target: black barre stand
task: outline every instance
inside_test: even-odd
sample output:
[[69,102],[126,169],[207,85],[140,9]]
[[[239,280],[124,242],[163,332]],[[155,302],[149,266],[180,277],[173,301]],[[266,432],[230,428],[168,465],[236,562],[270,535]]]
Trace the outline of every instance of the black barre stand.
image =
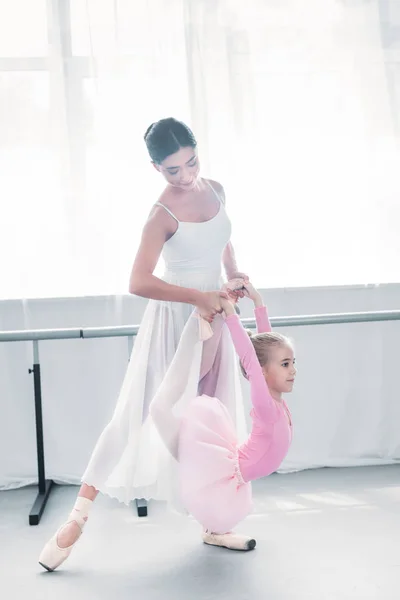
[[46,479],[45,474],[44,444],[43,435],[42,399],[41,388],[41,380],[39,356],[38,341],[34,339],[33,344],[33,369],[29,369],[29,373],[33,373],[34,383],[35,416],[36,426],[37,463],[38,469],[38,494],[29,515],[29,526],[38,525],[42,515],[54,483],[53,480]]
[[[36,430],[37,459],[38,477],[38,494],[29,514],[29,525],[34,526],[39,524],[44,510],[54,483],[52,479],[46,479],[45,474],[44,440],[43,435],[42,391],[41,390],[41,374],[39,354],[38,340],[33,340],[33,368],[29,370],[29,375],[33,373],[34,383],[35,416]],[[135,502],[138,517],[146,517],[148,514],[147,502],[143,499],[136,499]],[[133,340],[130,340],[130,347]]]
[[142,499],[137,499],[135,500],[137,512],[138,517],[147,517],[148,513],[147,503],[146,500]]

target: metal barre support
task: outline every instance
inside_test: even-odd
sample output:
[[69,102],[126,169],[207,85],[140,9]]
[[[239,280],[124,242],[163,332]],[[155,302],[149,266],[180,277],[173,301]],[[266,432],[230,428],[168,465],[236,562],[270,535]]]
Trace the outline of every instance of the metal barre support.
[[50,494],[53,484],[53,480],[46,480],[45,473],[45,460],[43,430],[42,402],[41,385],[41,377],[38,342],[36,339],[33,343],[33,368],[29,369],[29,373],[33,373],[34,383],[35,416],[36,432],[37,459],[38,475],[38,494],[29,515],[29,525],[38,525]]

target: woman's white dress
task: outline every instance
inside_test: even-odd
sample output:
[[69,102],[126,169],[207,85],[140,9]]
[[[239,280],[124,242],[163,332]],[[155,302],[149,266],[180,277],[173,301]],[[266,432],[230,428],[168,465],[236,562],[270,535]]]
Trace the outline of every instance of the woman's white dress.
[[[179,382],[180,372],[179,365],[173,364],[173,379],[180,391],[180,407],[184,408],[185,400],[197,396],[199,383],[203,342],[199,341],[198,332],[194,319],[189,319],[193,312],[193,307],[187,304],[150,300],[144,314],[112,419],[99,437],[82,480],[102,492],[127,504],[136,498],[164,500],[179,506],[179,499],[177,495],[176,464],[161,438],[149,413],[149,406],[172,364],[181,335],[186,325],[185,336],[193,337],[193,351],[190,357],[190,369],[184,368],[181,375],[186,379]],[[177,232],[164,244],[163,255],[166,267],[163,278],[167,283],[208,291],[219,289],[222,283],[221,272],[223,251],[230,238],[231,227],[224,205],[220,201],[218,214],[208,221],[199,223],[178,222]],[[236,424],[239,440],[245,437],[245,424],[238,361],[228,332],[223,327],[218,354],[218,369],[214,369],[212,387],[207,392],[216,395],[227,407]]]

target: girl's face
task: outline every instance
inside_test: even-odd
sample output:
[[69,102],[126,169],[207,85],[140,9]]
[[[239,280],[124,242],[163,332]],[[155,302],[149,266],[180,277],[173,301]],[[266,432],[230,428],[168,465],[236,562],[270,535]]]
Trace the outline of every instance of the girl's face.
[[268,386],[273,396],[275,394],[279,396],[283,393],[288,393],[292,391],[297,371],[295,365],[295,360],[293,348],[289,345],[285,344],[271,348],[268,364],[263,367],[263,372]]
[[159,165],[153,163],[155,167],[164,177],[169,184],[182,190],[189,191],[195,187],[198,179],[200,168],[199,160],[197,154],[196,148],[190,147],[179,148],[177,152],[169,156]]

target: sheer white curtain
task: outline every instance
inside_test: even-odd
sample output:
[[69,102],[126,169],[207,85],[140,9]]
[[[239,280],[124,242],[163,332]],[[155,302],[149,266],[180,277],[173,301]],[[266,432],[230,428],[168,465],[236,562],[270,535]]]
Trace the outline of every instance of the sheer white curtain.
[[171,0],[0,0],[0,198],[1,206],[0,265],[0,298],[8,298],[126,293],[130,268],[145,219],[163,184],[148,162],[142,133],[151,122],[171,114],[191,124],[197,136],[204,174],[219,180],[225,185],[240,267],[248,272],[259,286],[297,286],[399,281],[400,240],[397,232],[400,215],[398,140],[400,129],[400,2],[393,0]]

